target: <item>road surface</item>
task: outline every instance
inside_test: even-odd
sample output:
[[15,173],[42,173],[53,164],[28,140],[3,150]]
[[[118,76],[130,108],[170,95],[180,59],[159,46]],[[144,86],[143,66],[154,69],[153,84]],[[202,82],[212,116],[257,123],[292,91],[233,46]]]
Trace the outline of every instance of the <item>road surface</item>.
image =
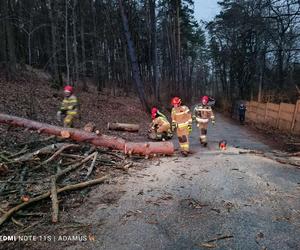
[[[91,224],[89,234],[94,236],[95,241],[79,242],[66,245],[64,249],[97,249],[114,250],[167,249],[171,250],[182,249],[300,249],[300,171],[297,167],[286,164],[282,164],[261,155],[238,153],[245,149],[258,150],[268,152],[273,150],[244,127],[238,125],[219,115],[216,126],[209,128],[209,144],[206,149],[199,145],[197,128],[194,126],[191,138],[191,147],[194,152],[191,156],[184,158],[179,155],[154,160],[146,164],[143,168],[130,170],[128,175],[121,177],[112,183],[100,186],[91,192],[85,200],[85,204],[72,213],[72,219],[78,223]],[[218,148],[219,139],[227,139],[229,147],[222,153]]]

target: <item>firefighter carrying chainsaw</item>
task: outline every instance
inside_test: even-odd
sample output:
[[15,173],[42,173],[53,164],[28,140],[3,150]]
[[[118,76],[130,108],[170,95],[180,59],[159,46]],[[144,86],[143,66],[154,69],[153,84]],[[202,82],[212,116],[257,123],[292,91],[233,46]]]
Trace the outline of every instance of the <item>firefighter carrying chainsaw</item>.
[[173,134],[172,133],[170,124],[166,116],[159,111],[156,107],[153,107],[151,111],[152,123],[151,121],[150,127],[148,131],[148,137],[151,139],[156,140],[160,140],[164,141],[172,138]]
[[181,99],[178,97],[174,97],[171,102],[173,106],[171,114],[172,120],[172,131],[176,130],[177,135],[179,142],[181,153],[186,157],[189,153],[189,136],[192,130],[192,118],[191,113],[188,107],[184,105],[181,105]]
[[61,104],[60,110],[57,113],[57,118],[59,122],[63,118],[64,127],[68,127],[70,128],[74,127],[74,122],[78,116],[78,102],[77,98],[73,93],[74,91],[72,86],[68,85],[64,87],[64,98]]
[[210,119],[213,125],[215,124],[215,119],[214,114],[212,108],[210,104],[211,101],[215,101],[206,96],[201,97],[201,103],[197,105],[194,109],[193,115],[193,119],[196,120],[197,126],[199,129],[200,135],[199,139],[201,144],[205,147],[207,146],[207,133],[208,123]]

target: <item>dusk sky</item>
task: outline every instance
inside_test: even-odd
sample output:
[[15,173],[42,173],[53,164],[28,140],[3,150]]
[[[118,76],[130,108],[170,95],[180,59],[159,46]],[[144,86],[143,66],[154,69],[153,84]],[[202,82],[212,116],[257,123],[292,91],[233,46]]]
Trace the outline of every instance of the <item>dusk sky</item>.
[[213,19],[215,15],[219,13],[220,9],[220,8],[217,3],[220,0],[196,0],[194,1],[195,9],[195,17],[198,22],[201,19],[205,21],[209,21]]

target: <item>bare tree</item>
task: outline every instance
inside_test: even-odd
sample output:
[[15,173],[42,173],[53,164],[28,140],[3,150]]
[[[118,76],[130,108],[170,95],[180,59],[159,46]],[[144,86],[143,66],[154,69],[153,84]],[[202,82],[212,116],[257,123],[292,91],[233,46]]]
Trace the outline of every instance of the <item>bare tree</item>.
[[133,43],[129,29],[127,16],[126,16],[122,0],[119,0],[119,4],[120,12],[122,19],[124,31],[126,37],[128,48],[128,52],[130,56],[132,67],[133,72],[133,76],[139,97],[143,107],[145,110],[149,110],[149,108],[146,100],[144,88],[143,84],[141,80],[139,68],[135,51]]

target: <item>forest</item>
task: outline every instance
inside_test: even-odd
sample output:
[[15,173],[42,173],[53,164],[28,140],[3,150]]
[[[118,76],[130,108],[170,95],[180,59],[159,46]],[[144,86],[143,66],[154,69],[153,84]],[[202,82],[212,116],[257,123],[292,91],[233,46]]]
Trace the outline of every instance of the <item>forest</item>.
[[[298,80],[300,76],[299,57],[299,27],[300,5],[298,0],[220,0],[221,11],[209,23],[195,19],[193,0],[141,0],[119,1],[89,0],[84,1],[72,0],[32,0],[28,1],[14,0],[2,0],[0,8],[0,56],[1,68],[5,70],[7,78],[17,77],[19,68],[28,66],[45,70],[51,73],[53,86],[60,87],[67,81],[76,86],[79,81],[83,82],[83,90],[88,88],[87,81],[96,84],[99,91],[109,87],[114,95],[119,92],[127,94],[131,92],[138,93],[144,107],[162,100],[169,100],[171,96],[179,95],[186,99],[192,99],[204,94],[208,94],[217,98],[225,106],[238,99],[278,102],[295,102],[299,94]],[[127,38],[132,42],[130,49]]]

